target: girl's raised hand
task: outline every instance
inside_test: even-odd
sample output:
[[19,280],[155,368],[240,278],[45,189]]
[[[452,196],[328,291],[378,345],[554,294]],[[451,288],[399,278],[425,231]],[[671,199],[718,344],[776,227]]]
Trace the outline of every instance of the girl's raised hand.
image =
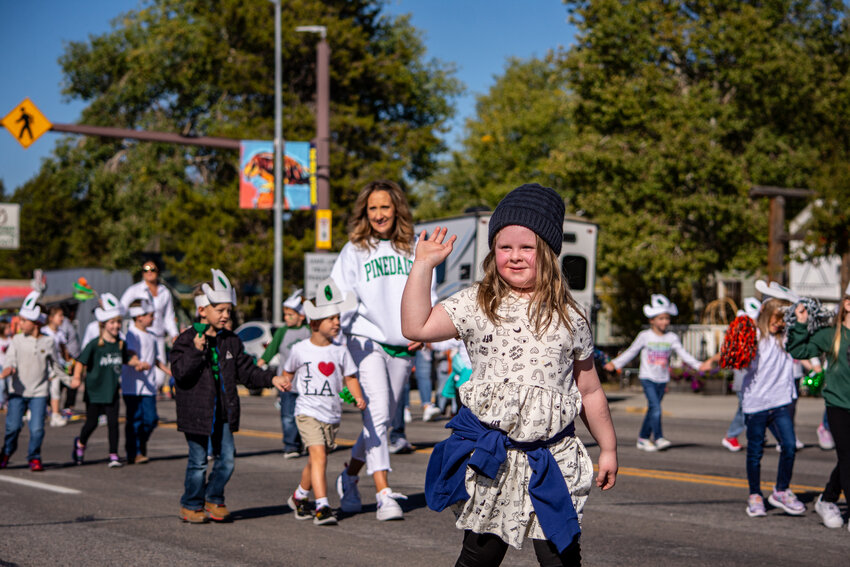
[[807,323],[808,313],[806,307],[801,303],[799,303],[796,308],[795,311],[796,318],[799,323],[803,324]]
[[427,264],[432,268],[436,267],[448,257],[452,251],[454,243],[457,237],[453,235],[446,241],[447,227],[436,227],[432,233],[426,238],[427,231],[423,230],[418,241],[415,252],[415,260],[423,262]]

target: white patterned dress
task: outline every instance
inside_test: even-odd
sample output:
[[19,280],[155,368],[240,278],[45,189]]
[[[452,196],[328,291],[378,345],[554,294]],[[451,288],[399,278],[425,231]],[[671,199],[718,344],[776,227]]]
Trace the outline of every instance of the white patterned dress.
[[[591,334],[584,318],[571,309],[574,330],[571,334],[565,325],[551,326],[542,337],[536,338],[527,314],[528,300],[511,295],[497,310],[503,321],[497,326],[490,322],[476,304],[478,284],[455,294],[441,302],[467,348],[474,369],[471,378],[459,390],[460,399],[484,425],[502,430],[513,440],[527,442],[549,439],[563,430],[577,418],[581,408],[581,397],[573,377],[573,361],[586,359],[594,353]],[[465,487],[470,497],[467,501],[453,505],[458,528],[480,533],[491,533],[520,550],[525,538],[546,539],[533,508],[527,489],[532,473],[523,450],[508,449],[506,459],[493,480],[466,469]],[[583,508],[592,486],[593,466],[585,447],[577,437],[566,437],[549,448],[563,474],[580,522]]]

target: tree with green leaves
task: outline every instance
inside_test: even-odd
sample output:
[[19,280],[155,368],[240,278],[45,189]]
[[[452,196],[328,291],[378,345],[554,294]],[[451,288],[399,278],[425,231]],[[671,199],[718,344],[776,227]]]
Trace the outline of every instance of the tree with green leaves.
[[[25,228],[21,239],[34,244],[26,262],[48,268],[82,264],[109,267],[132,267],[143,250],[164,253],[169,269],[186,283],[208,279],[210,266],[223,267],[236,285],[252,282],[270,291],[272,259],[272,212],[238,209],[238,154],[231,150],[94,138],[64,139],[38,175],[12,197],[39,207],[45,219],[58,215],[56,222],[41,226],[45,240],[58,241],[61,252],[41,253],[33,232]],[[274,5],[264,0],[149,0],[113,21],[112,31],[69,44],[60,62],[65,75],[64,93],[87,103],[80,122],[87,124],[245,139],[273,139],[274,125]],[[426,58],[422,39],[407,18],[383,15],[382,2],[365,0],[283,0],[284,134],[288,140],[310,140],[315,134],[315,39],[293,31],[300,24],[326,25],[331,49],[331,196],[337,248],[345,242],[344,226],[348,209],[364,183],[383,176],[403,183],[428,177],[435,169],[435,156],[444,149],[440,136],[453,112],[452,101],[460,89],[449,66]],[[301,282],[303,253],[313,247],[313,213],[294,211],[285,231],[285,280],[293,285]],[[56,203],[43,199],[54,194]]]

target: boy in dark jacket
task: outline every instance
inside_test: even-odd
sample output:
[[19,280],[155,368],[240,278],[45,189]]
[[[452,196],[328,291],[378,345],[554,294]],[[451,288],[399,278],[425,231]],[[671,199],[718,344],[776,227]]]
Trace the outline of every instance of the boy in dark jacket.
[[[228,279],[220,270],[212,269],[213,285],[203,284],[203,290],[210,304],[201,308],[209,326],[201,332],[193,328],[187,329],[176,339],[171,352],[171,366],[176,385],[177,429],[185,434],[189,448],[184,491],[181,501],[181,519],[193,523],[205,523],[207,519],[220,522],[230,520],[230,515],[224,504],[224,488],[233,472],[235,452],[233,433],[239,429],[240,408],[237,390],[237,381],[250,388],[275,387],[282,391],[289,381],[257,367],[250,356],[245,353],[243,343],[234,333],[224,328],[230,318],[235,295]],[[215,461],[208,479],[206,478],[207,460],[207,447],[211,440]]]

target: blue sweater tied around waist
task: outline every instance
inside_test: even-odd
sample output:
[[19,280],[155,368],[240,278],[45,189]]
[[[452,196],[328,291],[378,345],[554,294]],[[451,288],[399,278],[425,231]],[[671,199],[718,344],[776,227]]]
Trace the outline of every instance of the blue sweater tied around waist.
[[468,408],[464,407],[445,427],[453,429],[451,436],[435,446],[428,463],[426,475],[425,494],[428,507],[438,512],[457,502],[468,500],[469,496],[464,485],[467,465],[477,473],[493,479],[507,456],[507,449],[518,449],[525,452],[532,472],[528,488],[533,507],[546,538],[555,544],[559,552],[563,552],[581,534],[578,519],[569,490],[559,466],[548,447],[567,437],[573,437],[575,429],[572,423],[551,439],[533,442],[518,442],[511,439],[502,431],[485,426]]

